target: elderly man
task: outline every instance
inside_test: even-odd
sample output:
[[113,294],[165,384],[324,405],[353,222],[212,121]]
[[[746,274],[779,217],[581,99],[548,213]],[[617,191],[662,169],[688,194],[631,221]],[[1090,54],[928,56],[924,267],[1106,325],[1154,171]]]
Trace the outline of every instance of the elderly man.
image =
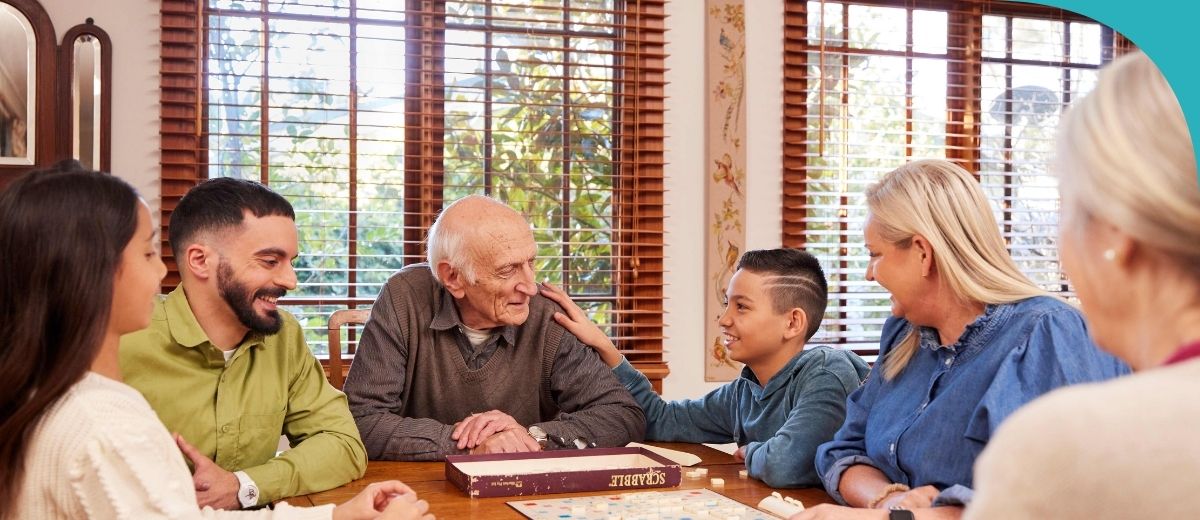
[[531,451],[548,447],[582,445],[616,446],[643,438],[645,415],[596,354],[553,320],[558,306],[539,294],[533,266],[537,248],[529,226],[522,216],[498,201],[482,196],[470,196],[448,205],[428,232],[428,264],[412,264],[391,277],[377,298],[362,336],[344,387],[352,413],[372,460],[439,460],[450,454]]
[[[179,432],[178,444],[193,465],[198,504],[223,509],[262,506],[278,499],[330,489],[363,476],[367,458],[342,394],[329,385],[319,363],[309,351],[299,322],[277,306],[277,299],[296,287],[297,278],[291,264],[299,252],[294,210],[288,201],[262,184],[233,178],[216,178],[193,187],[178,204],[170,220],[170,242],[179,266],[182,284],[156,302],[151,327],[122,337],[120,361],[126,382],[141,392],[170,431]],[[293,448],[276,455],[281,434],[286,435]]]

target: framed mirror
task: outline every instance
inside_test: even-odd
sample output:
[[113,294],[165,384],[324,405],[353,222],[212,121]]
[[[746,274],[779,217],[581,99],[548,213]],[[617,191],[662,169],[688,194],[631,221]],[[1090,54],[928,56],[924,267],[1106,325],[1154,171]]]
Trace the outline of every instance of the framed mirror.
[[36,0],[0,0],[0,186],[24,172],[34,168],[51,164],[58,154],[56,142],[57,104],[55,73],[57,60],[54,29],[45,10]]
[[59,155],[76,159],[89,169],[110,172],[111,124],[111,66],[112,54],[111,41],[107,33],[95,25],[93,19],[88,18],[85,23],[74,27],[65,34],[59,49],[60,119],[58,140],[60,144]]
[[35,101],[37,95],[35,66],[37,62],[36,43],[33,27],[23,13],[10,4],[0,4],[0,164],[33,165],[35,161],[36,142],[34,138],[37,126]]

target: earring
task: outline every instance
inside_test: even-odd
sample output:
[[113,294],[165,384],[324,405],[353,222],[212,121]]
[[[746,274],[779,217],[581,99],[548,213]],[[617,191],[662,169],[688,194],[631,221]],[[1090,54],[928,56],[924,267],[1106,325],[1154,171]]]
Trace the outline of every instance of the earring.
[[1105,260],[1110,261],[1114,261],[1116,257],[1116,252],[1112,249],[1108,249],[1103,252],[1103,256]]

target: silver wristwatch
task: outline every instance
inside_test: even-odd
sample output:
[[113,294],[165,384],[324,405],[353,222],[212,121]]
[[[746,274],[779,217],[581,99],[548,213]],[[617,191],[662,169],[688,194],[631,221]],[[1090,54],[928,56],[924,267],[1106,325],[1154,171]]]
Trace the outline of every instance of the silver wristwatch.
[[535,425],[527,428],[529,434],[539,445],[542,449],[546,449],[548,447],[549,437],[547,433],[541,428]]

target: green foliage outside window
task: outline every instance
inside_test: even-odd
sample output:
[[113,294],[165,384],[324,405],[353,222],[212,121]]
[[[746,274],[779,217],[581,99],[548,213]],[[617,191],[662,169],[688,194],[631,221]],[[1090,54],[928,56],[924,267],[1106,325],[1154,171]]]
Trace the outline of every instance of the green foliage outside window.
[[[387,21],[321,22],[288,16],[287,6],[263,23],[252,3],[214,2],[210,13],[206,67],[209,175],[261,179],[265,161],[268,185],[289,199],[296,209],[301,253],[295,264],[300,286],[288,297],[326,303],[287,307],[304,325],[311,348],[320,355],[326,352],[324,329],[329,312],[352,305],[368,306],[389,276],[403,266],[406,79],[403,16],[381,17]],[[444,202],[474,193],[488,193],[527,215],[539,246],[539,277],[564,285],[602,322],[608,322],[614,288],[613,212],[617,123],[612,29],[593,25],[611,22],[611,15],[576,10],[568,21],[546,17],[545,29],[559,34],[528,34],[521,25],[487,28],[480,22],[480,5],[448,2],[444,52]],[[549,1],[494,6],[493,17],[514,13],[524,18],[545,17]],[[612,1],[591,0],[572,5],[608,9]],[[350,44],[352,29],[357,38],[353,64]],[[356,143],[352,184],[350,142]],[[347,14],[348,8],[335,6],[329,12]],[[352,91],[350,67],[358,74]],[[356,250],[352,270],[350,249],[352,241]],[[351,126],[352,95],[356,120]],[[351,192],[358,206],[351,212]]]

